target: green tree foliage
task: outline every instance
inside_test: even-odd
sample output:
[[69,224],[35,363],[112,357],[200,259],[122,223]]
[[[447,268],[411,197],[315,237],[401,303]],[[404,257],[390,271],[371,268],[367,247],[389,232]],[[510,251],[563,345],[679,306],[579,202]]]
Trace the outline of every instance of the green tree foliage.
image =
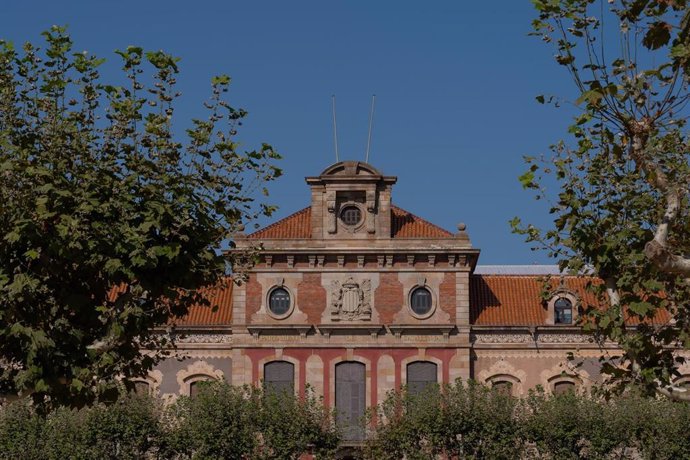
[[663,398],[648,398],[632,392],[606,399],[596,392],[589,394],[566,393],[559,395],[546,395],[542,390],[533,392],[527,398],[518,399],[470,382],[458,383],[445,388],[430,388],[421,397],[402,393],[390,393],[377,414],[372,437],[368,440],[364,450],[366,459],[408,459],[429,460],[441,458],[474,459],[522,459],[526,458],[553,459],[672,459],[687,458],[690,451],[690,435],[687,431],[690,404]]
[[517,420],[514,416],[517,399],[470,381],[466,384],[458,381],[451,385],[429,387],[420,394],[411,394],[403,391],[389,394],[376,415],[374,436],[367,441],[365,452],[368,459],[434,459],[444,455],[450,458],[475,459],[513,459],[520,448]]
[[[140,354],[140,348],[160,349],[169,339],[151,330],[185,314],[191,305],[208,303],[198,289],[222,282],[229,261],[239,273],[247,258],[219,251],[247,223],[260,214],[269,215],[272,207],[254,202],[253,195],[281,173],[272,163],[280,156],[266,143],[259,150],[243,151],[234,138],[247,112],[232,107],[224,100],[230,80],[227,76],[213,77],[210,99],[204,103],[209,118],[191,120],[185,135],[175,135],[173,125],[178,59],[159,51],[149,53],[136,46],[117,52],[122,61],[122,85],[102,81],[98,67],[105,61],[85,52],[74,52],[65,28],[55,27],[44,33],[45,48],[26,43],[20,52],[10,42],[0,41],[0,353],[1,362],[0,389],[2,393],[31,392],[37,403],[82,405],[113,389],[115,377],[126,379],[145,373],[156,362],[157,353]],[[116,299],[107,295],[114,287],[126,287]]]
[[190,459],[215,459],[238,458],[267,459],[297,459],[304,453],[312,451],[319,458],[330,458],[338,446],[339,436],[331,415],[309,391],[304,398],[284,393],[265,392],[259,388],[249,387],[240,388],[231,386],[224,382],[210,382],[201,387],[198,395],[193,398],[182,398],[173,410],[172,427],[168,454],[171,458]]
[[108,405],[101,403],[77,409],[61,407],[46,414],[39,413],[25,399],[0,407],[0,459],[62,460],[67,458],[78,460],[107,459],[159,459],[164,460],[211,459],[298,459],[303,453],[312,452],[319,458],[332,458],[339,442],[339,437],[330,414],[311,393],[304,398],[283,394],[279,395],[264,393],[259,389],[233,387],[223,382],[210,382],[201,386],[198,396],[193,398],[183,397],[165,409],[159,400],[147,396],[127,395]]
[[[554,228],[544,231],[522,225],[518,218],[511,221],[515,229],[559,260],[561,268],[602,279],[603,283],[592,283],[590,289],[597,294],[597,305],[584,305],[589,314],[585,324],[601,340],[616,340],[625,352],[621,360],[604,363],[604,369],[618,382],[638,381],[650,391],[658,391],[677,397],[687,397],[687,391],[671,387],[681,358],[673,354],[672,347],[690,347],[690,211],[688,200],[689,167],[687,125],[688,82],[690,66],[690,21],[686,0],[533,0],[539,15],[533,22],[534,34],[556,49],[555,61],[567,70],[578,93],[573,104],[578,113],[568,131],[572,139],[552,145],[552,155],[540,158],[527,157],[530,168],[520,179],[524,186],[535,190],[538,198],[550,199]],[[537,101],[561,104],[560,98],[538,96]],[[549,191],[555,184],[556,194]]]
[[100,404],[82,409],[58,408],[47,416],[37,413],[34,408],[24,400],[7,405],[0,410],[0,458],[7,459],[56,460],[68,458],[78,460],[105,459],[127,459],[158,458],[165,440],[165,433],[161,421],[161,403],[148,397],[129,396],[119,400],[114,404],[107,406]]

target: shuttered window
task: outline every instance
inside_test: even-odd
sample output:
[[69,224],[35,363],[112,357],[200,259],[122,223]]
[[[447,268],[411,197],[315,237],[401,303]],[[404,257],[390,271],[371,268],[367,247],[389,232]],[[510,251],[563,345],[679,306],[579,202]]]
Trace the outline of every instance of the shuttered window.
[[335,366],[336,380],[335,386],[336,390],[335,400],[337,424],[341,431],[345,441],[359,441],[364,439],[364,419],[366,404],[366,396],[365,365],[358,362],[342,362]]
[[294,366],[292,363],[284,361],[272,361],[264,365],[264,385],[267,391],[272,391],[276,393],[294,394]]
[[435,363],[424,361],[416,361],[407,365],[407,378],[408,392],[411,394],[417,394],[424,391],[429,385],[437,384],[437,366]]

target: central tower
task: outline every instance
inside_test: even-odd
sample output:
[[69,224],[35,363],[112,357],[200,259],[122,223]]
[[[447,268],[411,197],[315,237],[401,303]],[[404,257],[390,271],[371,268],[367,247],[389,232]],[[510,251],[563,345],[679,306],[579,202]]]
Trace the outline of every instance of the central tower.
[[369,164],[353,161],[346,161],[332,165],[316,177],[307,177],[306,181],[311,186],[311,214],[312,238],[319,239],[374,239],[391,238],[391,189],[398,179],[393,176],[384,176]]

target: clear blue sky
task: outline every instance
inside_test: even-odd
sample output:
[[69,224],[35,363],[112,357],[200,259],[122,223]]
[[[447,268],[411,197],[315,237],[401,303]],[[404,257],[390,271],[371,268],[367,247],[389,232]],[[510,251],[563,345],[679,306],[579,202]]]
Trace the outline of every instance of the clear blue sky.
[[237,139],[250,148],[265,140],[283,154],[284,177],[271,187],[273,202],[281,207],[276,217],[283,217],[307,205],[310,197],[303,177],[317,174],[334,161],[330,94],[336,94],[341,159],[364,160],[370,96],[377,95],[370,162],[385,174],[399,176],[393,197],[395,204],[450,230],[465,221],[473,244],[482,250],[480,264],[529,264],[550,262],[543,253],[532,252],[519,236],[512,235],[507,221],[516,215],[541,226],[549,223],[546,204],[534,201],[532,194],[521,189],[517,178],[525,169],[521,156],[548,153],[548,146],[563,137],[572,113],[540,105],[533,98],[538,94],[573,94],[567,75],[551,58],[552,50],[528,34],[534,14],[529,0],[505,0],[488,2],[445,1],[195,1],[162,0],[74,1],[22,1],[4,3],[0,17],[0,37],[17,43],[40,40],[39,33],[53,24],[68,25],[78,50],[88,50],[115,63],[114,49],[136,44],[152,50],[163,49],[182,58],[179,86],[184,95],[177,110],[178,122],[203,114],[201,103],[208,95],[211,75],[225,73],[232,75],[230,102],[249,111],[250,116]]

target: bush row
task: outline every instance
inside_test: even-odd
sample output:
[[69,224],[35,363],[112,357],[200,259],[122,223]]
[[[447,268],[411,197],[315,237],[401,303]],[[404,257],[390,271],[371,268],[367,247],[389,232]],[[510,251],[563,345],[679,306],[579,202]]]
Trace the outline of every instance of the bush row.
[[376,414],[373,431],[364,450],[365,457],[371,459],[425,459],[446,458],[469,459],[626,459],[690,459],[690,405],[665,399],[644,398],[631,393],[607,399],[595,393],[580,395],[570,392],[550,397],[542,391],[532,392],[527,398],[518,399],[472,382],[458,383],[441,388],[434,386],[417,395],[398,393],[390,395]]
[[97,405],[80,409],[60,408],[45,416],[38,415],[27,402],[17,402],[4,406],[0,412],[0,459],[37,459],[41,460],[88,459],[284,459],[299,458],[302,453],[313,451],[317,458],[331,458],[340,440],[330,415],[315,397],[309,395],[304,399],[248,387],[242,388],[231,386],[223,382],[203,384],[195,398],[182,397],[165,409],[160,401],[149,397],[129,395],[110,405]]
[[[579,395],[571,392],[552,397],[538,391],[521,400],[472,382],[442,386],[433,386],[418,394],[392,393],[367,422],[371,433],[361,453],[367,459],[565,459],[572,458],[595,459],[690,459],[690,408],[689,404],[628,394],[606,399],[595,394]],[[36,413],[27,402],[16,402],[0,408],[0,459],[297,459],[305,452],[313,452],[317,458],[333,458],[340,441],[332,416],[312,394],[302,398],[245,387],[234,387],[222,382],[204,384],[195,398],[182,397],[168,408],[154,398],[130,395],[108,405],[97,405],[80,409],[60,408],[45,416]]]

